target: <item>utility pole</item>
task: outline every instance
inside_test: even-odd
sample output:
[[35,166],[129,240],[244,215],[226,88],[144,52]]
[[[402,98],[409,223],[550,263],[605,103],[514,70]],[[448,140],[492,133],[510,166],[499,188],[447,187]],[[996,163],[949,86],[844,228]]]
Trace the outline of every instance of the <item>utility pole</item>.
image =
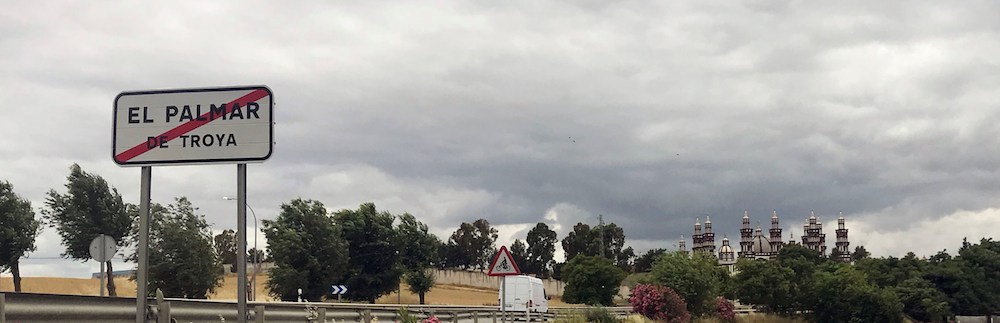
[[599,226],[598,224],[600,235],[600,249],[601,257],[603,258],[605,257],[604,236],[604,226],[603,215],[599,213]]

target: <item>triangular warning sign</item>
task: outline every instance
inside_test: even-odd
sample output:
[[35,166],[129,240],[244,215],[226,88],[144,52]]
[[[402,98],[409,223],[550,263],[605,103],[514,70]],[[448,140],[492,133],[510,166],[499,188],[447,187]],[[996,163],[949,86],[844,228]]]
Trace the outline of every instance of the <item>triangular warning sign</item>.
[[501,246],[500,250],[496,254],[489,268],[488,275],[493,276],[520,275],[520,271],[513,259],[512,255],[505,246]]

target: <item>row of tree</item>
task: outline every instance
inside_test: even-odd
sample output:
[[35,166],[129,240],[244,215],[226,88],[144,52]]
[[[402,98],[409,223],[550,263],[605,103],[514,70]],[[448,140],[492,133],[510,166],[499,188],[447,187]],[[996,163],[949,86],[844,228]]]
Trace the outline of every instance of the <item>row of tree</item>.
[[379,212],[372,203],[364,203],[356,210],[343,210],[330,214],[320,201],[297,199],[281,206],[281,212],[276,220],[263,220],[264,232],[269,241],[268,250],[275,267],[271,270],[267,283],[271,293],[282,300],[296,300],[300,288],[302,298],[317,301],[327,296],[331,285],[344,284],[349,286],[350,292],[345,296],[349,299],[373,302],[378,298],[397,289],[404,274],[411,289],[420,295],[421,302],[435,279],[425,270],[436,261],[440,243],[437,237],[428,232],[428,227],[409,214],[395,216],[386,212]]
[[[314,299],[323,295],[331,284],[349,284],[351,291],[349,298],[370,301],[395,289],[403,278],[421,295],[431,287],[434,279],[424,268],[431,267],[485,270],[496,251],[497,230],[485,219],[460,224],[445,242],[428,232],[428,226],[409,214],[394,215],[376,210],[373,203],[362,204],[357,210],[342,210],[330,214],[318,201],[297,199],[282,205],[280,215],[274,220],[263,220],[264,232],[268,239],[267,251],[255,249],[248,250],[247,260],[252,262],[273,261],[276,265],[269,282],[276,297],[295,300],[298,288],[303,288],[305,298]],[[0,217],[5,225],[0,230],[0,270],[9,270],[14,274],[16,290],[20,290],[19,259],[34,249],[34,241],[44,225],[56,228],[66,249],[61,255],[66,258],[83,261],[90,259],[88,248],[90,241],[99,234],[110,236],[122,247],[133,246],[137,240],[138,206],[121,201],[121,195],[100,176],[83,171],[79,165],[73,164],[64,191],[49,190],[41,218],[36,218],[29,202],[14,193],[12,185],[4,181],[0,187]],[[219,285],[222,275],[222,265],[235,263],[236,256],[236,237],[232,229],[213,236],[209,224],[188,199],[181,197],[166,205],[152,202],[150,212],[149,291],[160,289],[169,297],[203,298]],[[560,244],[570,258],[580,255],[605,258],[623,270],[631,271],[634,253],[631,247],[625,247],[624,230],[613,223],[594,227],[579,222]],[[523,272],[543,277],[559,277],[562,265],[553,259],[558,235],[544,223],[538,223],[528,232],[525,240],[517,239],[511,246],[512,253]],[[107,285],[110,295],[117,295],[114,280],[109,278]],[[106,273],[110,278],[114,270],[109,260]],[[126,259],[135,261],[137,256],[133,252]]]
[[732,284],[731,295],[748,304],[756,304],[773,312],[788,314],[812,310],[821,321],[843,317],[837,315],[877,315],[867,317],[896,318],[902,312],[919,321],[941,322],[953,315],[983,315],[1000,313],[1000,242],[983,238],[978,244],[964,242],[956,257],[942,251],[927,259],[919,259],[911,252],[902,258],[889,257],[879,258],[867,257],[863,250],[856,250],[854,264],[840,264],[821,257],[813,251],[796,245],[782,249],[776,262],[744,261],[736,265],[739,271]]
[[[668,287],[686,302],[687,311],[696,316],[710,313],[717,304],[720,296],[754,306],[762,311],[791,316],[800,316],[820,322],[902,322],[904,313],[917,321],[932,322],[945,322],[953,315],[987,315],[1000,313],[1000,242],[982,238],[977,245],[966,241],[955,257],[943,251],[927,259],[918,259],[912,252],[903,257],[871,258],[862,246],[855,249],[853,265],[836,262],[798,244],[784,245],[775,261],[741,259],[737,262],[735,275],[731,275],[725,267],[718,266],[717,258],[709,254],[651,251],[653,260],[648,273],[638,275],[635,282]],[[617,291],[606,287],[621,281],[625,273],[605,259],[579,256],[570,260],[565,269],[566,287],[564,297],[568,302],[610,305]]]

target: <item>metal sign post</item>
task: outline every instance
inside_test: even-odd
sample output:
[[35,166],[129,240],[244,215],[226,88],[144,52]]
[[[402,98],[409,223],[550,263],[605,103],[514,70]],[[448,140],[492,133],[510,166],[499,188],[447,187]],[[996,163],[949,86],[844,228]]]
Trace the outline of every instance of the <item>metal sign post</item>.
[[506,313],[506,292],[507,290],[505,282],[506,276],[501,276],[501,300],[500,304],[501,310],[502,321],[506,321],[507,316]]
[[237,200],[238,205],[237,212],[237,260],[236,258],[237,266],[238,285],[237,289],[238,301],[238,322],[243,323],[247,321],[247,288],[246,265],[246,164],[240,162],[237,166]]
[[104,297],[105,282],[108,277],[105,273],[105,263],[111,260],[117,251],[117,242],[112,238],[104,234],[100,234],[92,240],[89,246],[89,253],[92,258],[100,263],[99,282],[99,296]]
[[137,254],[138,254],[137,264],[136,281],[137,286],[136,303],[137,308],[136,315],[136,323],[145,323],[147,307],[147,296],[148,244],[149,228],[150,206],[151,166],[143,166],[142,169],[140,198],[139,225]]
[[506,309],[506,289],[505,278],[509,275],[519,275],[521,272],[514,261],[512,256],[506,246],[501,246],[501,247],[493,258],[490,266],[487,275],[492,276],[501,276],[500,285],[501,301],[499,302],[501,310],[502,320],[507,320]]

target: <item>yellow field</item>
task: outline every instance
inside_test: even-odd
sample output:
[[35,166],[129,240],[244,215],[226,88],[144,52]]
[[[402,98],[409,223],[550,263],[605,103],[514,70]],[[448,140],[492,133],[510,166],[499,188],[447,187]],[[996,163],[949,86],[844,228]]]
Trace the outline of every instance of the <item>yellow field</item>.
[[[499,302],[496,289],[487,289],[453,285],[438,285],[425,295],[425,301],[429,304],[472,305],[495,305]],[[23,292],[80,295],[98,295],[98,287],[99,283],[97,279],[68,278],[36,277],[23,277],[22,282]],[[223,286],[219,288],[211,295],[209,299],[230,300],[236,300],[237,276],[228,274],[224,279]],[[135,297],[135,283],[127,279],[115,279],[118,296],[129,297]],[[263,282],[267,279],[266,275],[258,275],[257,301],[268,301],[273,300],[267,293]],[[417,295],[409,292],[407,285],[403,284],[400,299],[403,304],[416,304],[420,301]],[[13,288],[11,277],[2,277],[0,281],[0,292],[10,292]],[[379,299],[377,303],[392,304],[397,303],[397,293],[392,293]],[[568,306],[557,298],[553,298],[550,302],[550,306]]]

